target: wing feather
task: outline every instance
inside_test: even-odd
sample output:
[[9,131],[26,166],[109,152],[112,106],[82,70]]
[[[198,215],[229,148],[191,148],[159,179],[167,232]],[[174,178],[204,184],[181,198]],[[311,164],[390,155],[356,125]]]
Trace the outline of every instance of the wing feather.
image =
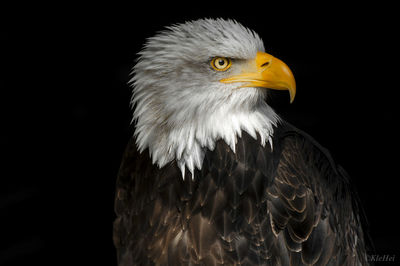
[[367,265],[366,252],[361,222],[358,216],[358,205],[354,203],[351,186],[348,181],[348,177],[343,175],[341,168],[337,167],[329,153],[305,133],[304,133],[288,125],[289,130],[284,131],[280,138],[281,148],[281,155],[272,184],[267,189],[268,209],[271,215],[271,226],[277,236],[283,234],[286,247],[291,253],[290,258],[292,265],[324,265],[330,262],[334,265],[341,261],[346,265]]

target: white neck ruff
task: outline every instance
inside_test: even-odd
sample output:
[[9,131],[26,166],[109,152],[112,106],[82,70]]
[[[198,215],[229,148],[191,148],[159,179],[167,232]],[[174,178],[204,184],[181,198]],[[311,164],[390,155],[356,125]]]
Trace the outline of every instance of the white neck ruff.
[[185,179],[185,168],[189,169],[194,179],[194,172],[195,168],[201,170],[206,149],[214,150],[216,141],[220,139],[224,140],[234,153],[238,137],[240,138],[243,130],[255,139],[257,139],[257,133],[260,137],[260,144],[264,147],[268,141],[272,147],[273,126],[275,126],[280,119],[272,109],[263,101],[252,111],[243,112],[235,109],[235,112],[222,108],[215,110],[213,114],[199,119],[192,119],[179,126],[167,131],[162,130],[153,125],[146,128],[140,127],[135,129],[136,143],[140,152],[148,148],[153,164],[157,164],[160,168],[175,160],[182,173],[182,178]]

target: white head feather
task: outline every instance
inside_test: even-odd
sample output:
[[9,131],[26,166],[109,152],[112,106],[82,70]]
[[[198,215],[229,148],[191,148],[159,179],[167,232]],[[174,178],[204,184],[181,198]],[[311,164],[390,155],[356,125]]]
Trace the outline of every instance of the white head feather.
[[132,105],[135,109],[133,119],[136,123],[135,133],[136,143],[140,152],[148,148],[152,159],[160,168],[175,160],[181,170],[184,179],[185,166],[193,175],[195,168],[201,169],[206,148],[213,151],[216,140],[223,139],[235,152],[235,145],[243,130],[255,138],[260,134],[262,146],[268,141],[279,118],[265,101],[266,91],[258,88],[239,88],[240,84],[226,84],[219,81],[228,75],[232,75],[240,69],[234,65],[225,72],[214,70],[210,64],[211,59],[217,56],[234,58],[238,65],[250,59],[254,59],[258,51],[264,52],[263,43],[256,33],[246,28],[235,21],[218,19],[202,19],[172,26],[148,39],[133,70],[133,76],[131,80],[133,87]]

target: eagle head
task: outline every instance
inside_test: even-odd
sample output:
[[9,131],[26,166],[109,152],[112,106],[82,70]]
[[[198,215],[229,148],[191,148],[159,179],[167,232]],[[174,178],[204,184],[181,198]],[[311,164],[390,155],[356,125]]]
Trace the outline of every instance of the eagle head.
[[213,150],[216,140],[222,139],[235,151],[236,141],[243,129],[256,139],[258,133],[262,145],[269,141],[279,118],[265,100],[268,89],[289,90],[291,102],[294,99],[296,88],[292,73],[285,63],[269,54],[265,53],[263,42],[257,34],[233,20],[213,19],[201,19],[168,27],[147,40],[133,69],[131,83],[133,88],[132,105],[134,109],[133,120],[136,124],[135,129],[136,142],[140,152],[148,148],[152,159],[160,168],[171,162],[175,161],[180,168],[184,178],[186,167],[193,175],[196,168],[201,170],[205,149]]

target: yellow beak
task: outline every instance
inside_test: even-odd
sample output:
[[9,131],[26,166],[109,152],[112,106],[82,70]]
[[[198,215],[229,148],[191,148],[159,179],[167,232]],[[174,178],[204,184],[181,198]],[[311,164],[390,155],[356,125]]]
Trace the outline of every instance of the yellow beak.
[[247,64],[243,68],[240,74],[236,75],[221,80],[219,81],[225,83],[246,82],[242,87],[259,87],[278,90],[289,90],[290,98],[290,102],[292,103],[295,97],[296,91],[296,85],[294,77],[288,66],[282,61],[269,54],[262,52],[257,52],[256,57]]

